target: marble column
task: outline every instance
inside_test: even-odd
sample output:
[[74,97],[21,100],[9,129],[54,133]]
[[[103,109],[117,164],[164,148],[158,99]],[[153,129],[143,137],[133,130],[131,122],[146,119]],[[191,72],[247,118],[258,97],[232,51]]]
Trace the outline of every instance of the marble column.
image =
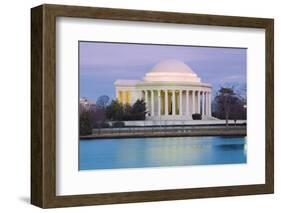
[[172,115],[174,116],[176,113],[176,109],[175,111],[176,105],[175,101],[176,103],[175,96],[175,90],[173,90],[172,93]]
[[207,92],[206,95],[206,115],[208,115],[209,117],[210,113],[209,103],[210,101],[209,92]]
[[201,114],[200,113],[200,100],[201,96],[200,91],[197,91],[197,113]]
[[182,115],[182,90],[180,90],[179,93],[179,115]]
[[116,100],[120,99],[119,98],[119,90],[116,89]]
[[168,90],[165,90],[165,114],[167,117],[168,113]]
[[125,97],[125,101],[124,99],[125,104],[128,104],[128,91],[124,91]]
[[154,91],[153,90],[149,91],[151,92],[151,116],[154,116]]
[[202,95],[202,115],[205,115],[205,99],[206,95],[205,94],[207,93],[203,92]]
[[192,90],[192,114],[196,113],[195,112],[195,90]]
[[211,116],[211,92],[209,92],[209,103],[208,101],[209,105],[209,116]]
[[161,90],[158,90],[158,116],[161,116]]
[[209,113],[209,94],[210,93],[206,92],[206,105],[205,103],[206,107],[206,114],[208,117]]
[[145,101],[147,114],[146,115],[148,116],[149,109],[148,108],[149,104],[148,106],[148,91],[147,90],[143,91],[145,92]]
[[122,103],[123,103],[123,97],[124,99],[123,95],[124,97],[123,93],[124,93],[121,89],[120,94],[120,98],[119,102]]
[[190,108],[189,104],[190,106],[189,101],[189,92],[190,91],[186,90],[186,116],[189,116],[189,106]]

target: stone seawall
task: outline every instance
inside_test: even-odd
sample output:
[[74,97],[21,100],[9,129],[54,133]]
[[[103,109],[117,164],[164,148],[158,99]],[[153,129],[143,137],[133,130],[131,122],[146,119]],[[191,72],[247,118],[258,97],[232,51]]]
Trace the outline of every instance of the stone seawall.
[[222,126],[185,126],[183,127],[142,127],[120,128],[115,128],[93,129],[92,135],[80,136],[80,139],[87,139],[108,138],[121,138],[144,137],[162,137],[197,136],[246,136],[246,126],[228,126],[230,127]]
[[[225,125],[226,121],[224,120],[214,119],[210,119],[212,120],[153,120],[133,121],[123,121],[124,125],[128,127],[139,127],[158,126],[185,126],[204,125]],[[239,124],[245,124],[248,122],[245,120],[237,120],[236,122],[233,120],[229,120],[229,124],[234,124],[232,125]],[[107,122],[111,125],[109,126],[112,126],[113,122]]]

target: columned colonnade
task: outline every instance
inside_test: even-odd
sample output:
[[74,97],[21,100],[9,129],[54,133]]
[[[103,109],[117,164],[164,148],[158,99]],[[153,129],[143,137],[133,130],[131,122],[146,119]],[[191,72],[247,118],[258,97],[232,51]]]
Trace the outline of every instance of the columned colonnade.
[[211,116],[211,91],[201,90],[194,90],[196,89],[188,90],[178,89],[172,90],[168,89],[162,90],[155,90],[142,90],[142,97],[145,101],[148,112],[148,116],[159,116],[163,115],[168,116],[168,115],[177,116],[177,115],[182,116],[190,116],[195,113],[199,113],[203,116]]

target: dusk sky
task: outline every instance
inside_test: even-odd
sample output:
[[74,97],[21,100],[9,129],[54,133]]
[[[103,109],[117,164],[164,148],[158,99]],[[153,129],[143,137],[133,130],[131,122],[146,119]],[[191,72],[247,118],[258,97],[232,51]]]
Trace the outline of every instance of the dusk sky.
[[158,45],[115,43],[89,42],[79,42],[80,52],[80,97],[85,97],[92,100],[96,100],[100,95],[107,95],[111,98],[115,97],[114,81],[118,79],[123,79],[142,80],[145,74],[151,70],[157,63],[167,59],[178,59],[189,65],[192,69],[200,77],[202,82],[212,84],[214,92],[221,86],[229,86],[236,85],[237,87],[246,85],[247,53],[247,49],[243,48],[228,48],[206,47]]

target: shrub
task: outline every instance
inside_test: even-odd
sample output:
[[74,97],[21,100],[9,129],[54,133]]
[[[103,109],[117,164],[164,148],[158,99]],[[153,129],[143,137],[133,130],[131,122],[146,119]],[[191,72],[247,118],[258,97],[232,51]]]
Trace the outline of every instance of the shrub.
[[196,114],[192,114],[192,119],[195,120],[202,120],[202,115],[198,113],[194,113]]
[[125,125],[125,123],[121,121],[118,121],[113,123],[113,127],[118,128],[124,127]]
[[121,121],[140,120],[145,120],[146,110],[146,108],[144,100],[137,100],[132,106],[129,104],[124,104],[124,105],[116,100],[113,100],[110,105],[109,104],[106,108],[106,117],[108,120],[115,121]]
[[109,124],[104,122],[100,123],[95,122],[95,123],[92,124],[92,128],[97,129],[104,128],[108,128],[111,126]]
[[106,118],[110,120],[122,120],[124,115],[123,116],[124,112],[124,109],[123,104],[117,101],[118,100],[113,100],[110,105],[109,104],[106,108]]
[[109,128],[111,126],[107,123],[101,123],[100,127],[103,128]]
[[84,135],[90,135],[92,130],[91,125],[90,119],[89,112],[85,112],[87,111],[80,113],[79,122],[79,133],[81,136]]
[[95,121],[92,125],[93,130],[94,129],[96,129],[100,128],[99,124],[96,122]]
[[144,101],[145,100],[140,100],[138,99],[133,105],[131,108],[132,119],[130,120],[145,120],[146,110],[146,105]]

